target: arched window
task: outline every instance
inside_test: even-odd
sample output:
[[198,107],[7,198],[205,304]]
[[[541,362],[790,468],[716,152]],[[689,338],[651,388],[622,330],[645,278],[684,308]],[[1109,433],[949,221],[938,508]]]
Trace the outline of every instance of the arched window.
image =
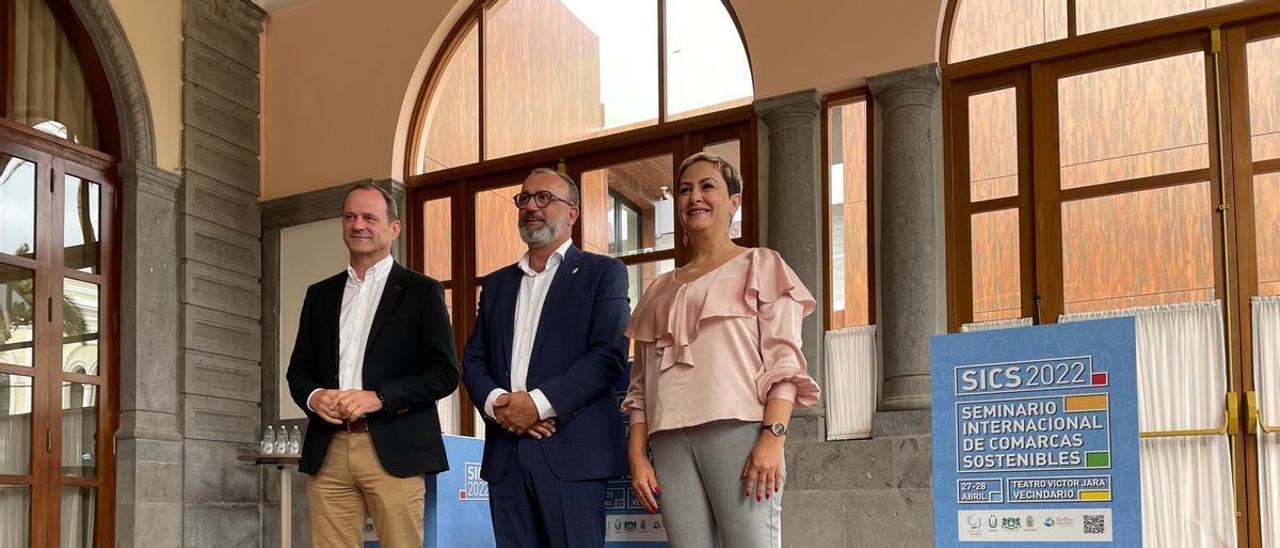
[[[580,249],[617,256],[629,267],[633,305],[650,280],[683,261],[682,232],[674,221],[671,191],[674,171],[685,156],[703,150],[719,153],[738,166],[744,174],[744,205],[735,225],[742,243],[755,244],[755,137],[750,106],[753,90],[747,53],[732,11],[724,0],[650,0],[603,3],[592,0],[502,0],[473,3],[453,30],[433,62],[419,100],[406,157],[407,184],[410,188],[410,261],[415,267],[445,283],[460,345],[473,321],[478,290],[486,274],[518,260],[525,248],[517,234],[512,200],[524,176],[535,167],[561,168],[581,186],[581,217],[575,228],[575,243]],[[445,411],[445,430],[473,433],[478,425],[465,404]]]
[[[1279,336],[1253,330],[1256,297],[1280,295],[1280,47],[1280,3],[1272,1],[1175,0],[953,0],[948,8],[942,43],[945,113],[949,322],[952,331],[972,322],[1021,319],[1038,323],[1056,323],[1061,316],[1217,300],[1224,327],[1208,338],[1222,346],[1227,367],[1193,383],[1222,389],[1207,400],[1208,416],[1220,416],[1227,405],[1245,404],[1244,391],[1265,389],[1260,380],[1280,373],[1255,370],[1254,339]],[[1155,426],[1144,417],[1144,450],[1180,444],[1194,455],[1231,448],[1236,479],[1225,472],[1203,484],[1222,488],[1196,515],[1158,512],[1143,524],[1148,542],[1254,546],[1276,545],[1280,514],[1261,512],[1258,500],[1274,500],[1280,493],[1259,485],[1258,468],[1280,469],[1280,445],[1255,467],[1242,456],[1280,441],[1254,435],[1186,437],[1200,426]],[[1189,396],[1143,386],[1145,405],[1193,406]],[[1144,462],[1144,491],[1151,500],[1176,500],[1168,485],[1148,485]],[[1229,417],[1206,427],[1213,432]]]
[[114,461],[112,439],[116,421],[116,341],[102,334],[116,332],[119,260],[115,222],[120,206],[115,166],[119,160],[117,126],[105,74],[69,0],[7,0],[0,3],[0,78],[0,217],[0,546],[105,546],[114,543],[105,524],[114,523]]

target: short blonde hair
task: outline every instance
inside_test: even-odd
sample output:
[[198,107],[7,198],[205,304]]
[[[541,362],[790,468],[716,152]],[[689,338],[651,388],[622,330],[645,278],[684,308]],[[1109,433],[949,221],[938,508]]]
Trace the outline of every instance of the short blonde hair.
[[684,172],[692,165],[698,162],[707,162],[713,164],[719,171],[726,184],[729,195],[741,194],[742,188],[742,182],[737,168],[719,155],[704,151],[693,154],[684,160],[679,167],[676,178],[677,185]]

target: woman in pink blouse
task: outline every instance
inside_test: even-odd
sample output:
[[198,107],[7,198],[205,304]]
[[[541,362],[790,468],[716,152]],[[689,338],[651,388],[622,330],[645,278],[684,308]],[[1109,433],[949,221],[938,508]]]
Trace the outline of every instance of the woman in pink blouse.
[[675,548],[728,547],[777,547],[781,545],[781,494],[785,478],[784,443],[792,408],[817,403],[820,388],[806,373],[806,362],[801,352],[801,319],[815,310],[814,298],[776,252],[763,248],[741,248],[730,239],[730,223],[742,200],[740,179],[735,168],[717,155],[698,153],[683,161],[677,175],[676,213],[687,235],[690,259],[687,265],[659,277],[647,288],[632,316],[626,333],[636,344],[636,357],[622,411],[630,415],[629,452],[633,485],[649,512],[661,510],[670,541]]

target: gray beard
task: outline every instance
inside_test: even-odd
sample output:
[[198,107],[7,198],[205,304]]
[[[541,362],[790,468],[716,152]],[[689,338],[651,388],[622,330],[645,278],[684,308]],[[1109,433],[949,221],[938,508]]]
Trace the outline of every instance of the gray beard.
[[551,222],[547,221],[539,228],[534,229],[522,224],[518,227],[521,239],[528,245],[532,247],[541,247],[553,242],[559,238],[563,233],[566,227],[564,221]]

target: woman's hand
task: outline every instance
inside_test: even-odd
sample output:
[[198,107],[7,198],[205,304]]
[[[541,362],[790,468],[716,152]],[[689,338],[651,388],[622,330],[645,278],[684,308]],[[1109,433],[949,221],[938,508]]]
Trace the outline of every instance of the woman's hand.
[[637,457],[633,455],[630,459],[630,468],[633,488],[639,496],[641,503],[649,513],[658,513],[658,505],[657,496],[660,492],[655,473],[646,456]]
[[745,464],[742,475],[745,497],[753,497],[760,502],[781,490],[783,478],[784,448],[784,438],[775,436],[765,431],[757,440]]

